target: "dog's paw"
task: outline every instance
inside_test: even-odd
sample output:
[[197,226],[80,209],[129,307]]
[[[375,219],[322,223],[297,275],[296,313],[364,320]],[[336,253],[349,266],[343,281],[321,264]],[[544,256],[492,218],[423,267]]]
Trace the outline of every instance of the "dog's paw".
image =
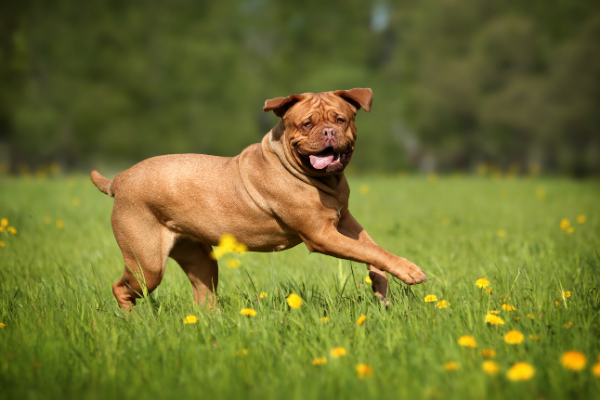
[[399,261],[395,269],[391,273],[406,284],[411,285],[427,282],[427,279],[423,271],[416,265],[410,261],[406,259],[399,257]]
[[382,305],[387,308],[390,308],[390,304],[387,298],[380,293],[378,292],[374,292],[374,296],[377,297]]
[[389,307],[390,304],[386,297],[388,293],[388,280],[384,271],[383,273],[372,270],[368,273],[372,283],[372,287],[374,294],[380,301],[385,307]]

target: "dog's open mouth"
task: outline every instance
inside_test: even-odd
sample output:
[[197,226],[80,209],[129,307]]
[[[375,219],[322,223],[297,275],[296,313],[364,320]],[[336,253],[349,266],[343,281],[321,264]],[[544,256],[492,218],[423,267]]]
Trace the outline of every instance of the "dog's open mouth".
[[311,166],[317,170],[321,170],[325,169],[328,171],[333,170],[342,169],[349,163],[351,155],[351,151],[345,152],[335,152],[332,147],[328,147],[323,151],[313,155],[309,155],[308,158]]

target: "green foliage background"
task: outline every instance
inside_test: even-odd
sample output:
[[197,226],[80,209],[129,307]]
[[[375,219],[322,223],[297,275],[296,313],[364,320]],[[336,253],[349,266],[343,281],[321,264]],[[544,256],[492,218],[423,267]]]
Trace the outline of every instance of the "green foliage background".
[[541,164],[546,170],[582,175],[600,172],[600,52],[600,3],[594,0],[493,0],[476,2],[463,0],[383,1],[350,0],[286,2],[272,0],[174,1],[71,1],[6,0],[0,6],[0,162],[9,163],[13,170],[56,162],[70,168],[97,167],[103,163],[124,167],[152,155],[187,152],[233,155],[249,144],[256,142],[277,122],[274,116],[261,113],[265,99],[297,93],[365,87],[374,88],[375,97],[372,115],[359,115],[359,147],[352,164],[357,170],[440,169],[470,169],[482,162],[524,170],[529,163]]

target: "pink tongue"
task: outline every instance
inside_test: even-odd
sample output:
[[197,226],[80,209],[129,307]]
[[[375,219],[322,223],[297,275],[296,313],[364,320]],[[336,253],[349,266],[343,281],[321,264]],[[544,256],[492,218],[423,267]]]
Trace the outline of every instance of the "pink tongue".
[[310,162],[312,166],[316,169],[322,169],[326,167],[330,164],[332,163],[334,157],[333,153],[332,155],[322,156],[310,155]]

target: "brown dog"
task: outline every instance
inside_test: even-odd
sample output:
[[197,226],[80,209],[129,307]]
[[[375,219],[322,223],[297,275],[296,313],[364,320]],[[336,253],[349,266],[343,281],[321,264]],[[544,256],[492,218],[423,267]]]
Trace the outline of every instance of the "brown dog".
[[348,210],[349,187],[343,172],[353,154],[357,132],[354,116],[361,107],[369,113],[372,101],[372,89],[353,89],[317,94],[308,93],[267,100],[263,109],[266,113],[272,109],[281,120],[260,142],[244,149],[240,155],[230,158],[193,154],[169,155],[150,158],[121,173],[112,181],[91,170],[91,179],[99,190],[115,198],[112,219],[113,230],[126,264],[123,277],[113,285],[113,294],[122,307],[129,308],[143,292],[139,281],[143,279],[148,293],[160,285],[168,256],[175,259],[187,274],[193,287],[195,300],[202,303],[208,298],[210,307],[216,303],[215,291],[218,283],[218,264],[209,254],[224,233],[231,233],[251,251],[269,252],[285,250],[304,242],[309,250],[367,264],[375,293],[385,302],[388,288],[386,271],[410,285],[427,281],[420,268],[406,259],[396,256],[377,246]]

